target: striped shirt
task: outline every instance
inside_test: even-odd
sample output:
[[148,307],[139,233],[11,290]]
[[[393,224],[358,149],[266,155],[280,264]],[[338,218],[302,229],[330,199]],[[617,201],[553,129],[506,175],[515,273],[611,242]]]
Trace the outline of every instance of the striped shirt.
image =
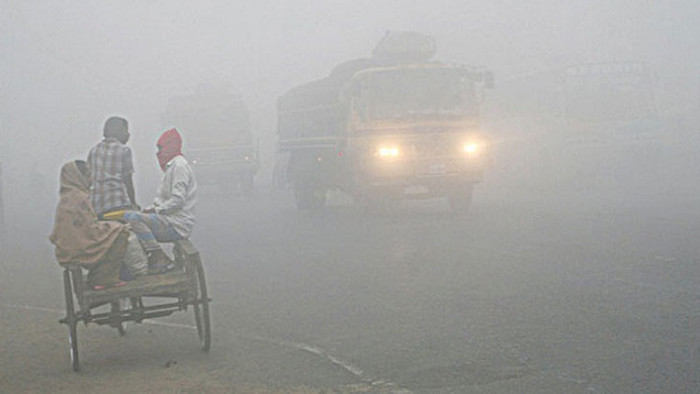
[[131,207],[132,203],[129,198],[124,180],[126,176],[134,172],[131,149],[114,138],[108,137],[91,149],[88,155],[87,163],[91,173],[90,199],[94,209],[98,215],[117,210]]

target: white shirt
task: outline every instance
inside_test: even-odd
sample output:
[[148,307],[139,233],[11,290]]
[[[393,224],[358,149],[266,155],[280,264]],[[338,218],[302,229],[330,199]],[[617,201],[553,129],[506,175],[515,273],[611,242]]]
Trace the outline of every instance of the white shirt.
[[170,160],[167,165],[160,183],[154,203],[153,207],[156,213],[164,216],[173,226],[178,233],[184,238],[188,238],[192,232],[195,222],[194,210],[196,203],[196,192],[197,186],[194,174],[186,159],[181,154]]

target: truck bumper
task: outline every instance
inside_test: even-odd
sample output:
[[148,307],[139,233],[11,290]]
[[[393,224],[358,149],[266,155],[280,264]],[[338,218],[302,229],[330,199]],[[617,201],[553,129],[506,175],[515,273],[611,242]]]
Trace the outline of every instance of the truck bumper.
[[365,173],[363,189],[371,190],[386,190],[410,199],[418,199],[447,196],[452,191],[465,186],[480,183],[483,179],[483,169],[481,165],[470,165],[462,163],[458,166],[450,163],[444,164],[440,162],[420,162],[405,166],[387,166],[371,168]]

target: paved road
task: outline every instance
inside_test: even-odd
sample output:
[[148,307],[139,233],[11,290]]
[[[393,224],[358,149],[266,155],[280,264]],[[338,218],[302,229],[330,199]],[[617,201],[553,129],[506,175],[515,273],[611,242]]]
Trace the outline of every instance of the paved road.
[[66,328],[56,323],[63,307],[60,271],[51,260],[51,250],[41,235],[39,245],[29,248],[20,240],[31,239],[37,231],[17,229],[3,260],[0,294],[0,391],[81,391],[251,392],[576,393],[699,392],[700,384],[700,207],[679,200],[672,203],[585,195],[572,196],[513,192],[484,186],[467,216],[455,219],[441,201],[408,203],[387,214],[364,215],[339,196],[332,197],[332,206],[320,215],[301,214],[294,209],[286,192],[261,189],[252,200],[236,196],[230,201],[210,190],[203,189],[195,239],[204,259],[212,298],[213,344],[210,355],[199,354],[191,316],[185,313],[130,328],[124,339],[108,328],[79,327],[83,372],[77,376],[68,370]]

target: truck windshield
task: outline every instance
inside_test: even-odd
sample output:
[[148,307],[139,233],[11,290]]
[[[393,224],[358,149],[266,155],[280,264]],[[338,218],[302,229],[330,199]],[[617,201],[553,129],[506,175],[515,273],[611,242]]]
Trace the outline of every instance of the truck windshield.
[[362,112],[371,119],[421,118],[434,117],[460,117],[476,115],[477,111],[477,101],[474,83],[469,78],[463,70],[448,68],[418,68],[414,69],[394,69],[375,72],[370,75],[364,87],[361,100]]

